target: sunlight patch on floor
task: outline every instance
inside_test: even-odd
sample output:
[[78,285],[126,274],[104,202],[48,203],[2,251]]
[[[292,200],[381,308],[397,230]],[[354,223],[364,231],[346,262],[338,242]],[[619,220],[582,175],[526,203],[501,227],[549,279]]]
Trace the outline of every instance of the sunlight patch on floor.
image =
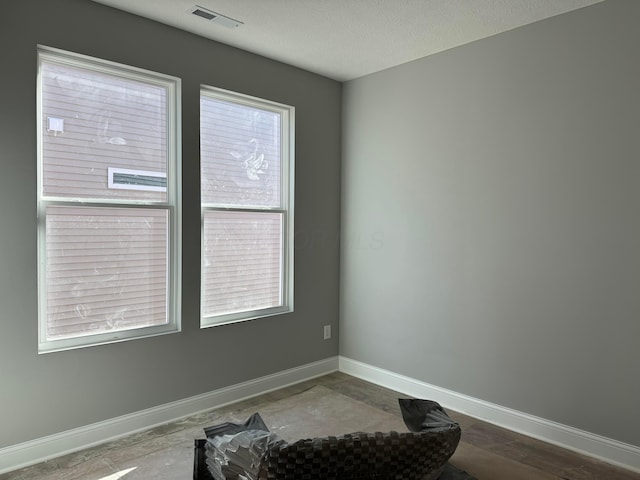
[[137,468],[138,467],[134,467],[132,468],[126,469],[107,476],[100,479],[98,480],[117,480],[122,478],[129,473]]

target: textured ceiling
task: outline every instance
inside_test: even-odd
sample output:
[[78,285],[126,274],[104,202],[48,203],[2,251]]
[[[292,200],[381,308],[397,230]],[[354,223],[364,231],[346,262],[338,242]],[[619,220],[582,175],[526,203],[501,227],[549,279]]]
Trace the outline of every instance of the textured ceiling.
[[[341,81],[352,79],[563,13],[597,3],[604,0],[93,0],[101,3],[142,16],[230,45],[296,66]],[[242,22],[241,27],[229,29],[191,14],[195,4]]]

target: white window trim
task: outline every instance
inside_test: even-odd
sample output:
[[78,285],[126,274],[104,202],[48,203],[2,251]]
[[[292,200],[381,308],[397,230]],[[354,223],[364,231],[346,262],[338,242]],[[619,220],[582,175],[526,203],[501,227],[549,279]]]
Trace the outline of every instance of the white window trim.
[[[281,271],[283,275],[282,282],[282,306],[252,310],[247,310],[212,316],[204,316],[201,309],[201,328],[213,327],[294,312],[294,197],[295,175],[295,107],[211,86],[201,85],[200,95],[214,99],[276,112],[281,115],[282,126],[281,131],[281,157],[282,161],[281,192],[281,208],[260,208],[250,207],[242,208],[230,205],[201,203],[201,245],[205,245],[204,236],[204,213],[209,210],[230,211],[267,211],[284,213],[282,238],[283,238]],[[205,293],[202,287],[203,281],[204,263],[204,257],[201,264],[201,306]]]
[[[172,333],[181,331],[181,167],[181,79],[163,74],[46,46],[38,45],[37,112],[37,211],[38,233],[38,353],[40,354],[105,344]],[[77,67],[159,86],[166,89],[168,110],[167,115],[167,188],[167,202],[132,200],[114,200],[98,198],[63,198],[43,195],[43,114],[41,66],[43,61],[71,67]],[[168,247],[167,310],[168,323],[164,325],[110,332],[49,341],[46,336],[47,327],[46,238],[46,210],[48,205],[82,205],[87,206],[133,208],[147,207],[167,210],[169,218]]]

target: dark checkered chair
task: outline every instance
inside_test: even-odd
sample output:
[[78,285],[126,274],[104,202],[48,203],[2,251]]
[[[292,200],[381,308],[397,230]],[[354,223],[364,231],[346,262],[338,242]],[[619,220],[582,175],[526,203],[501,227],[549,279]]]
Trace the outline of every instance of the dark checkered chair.
[[359,432],[321,438],[302,439],[290,444],[275,438],[265,443],[265,434],[268,430],[257,413],[244,424],[228,423],[204,429],[208,439],[197,440],[194,471],[194,480],[234,480],[242,477],[234,460],[243,454],[248,459],[251,445],[243,453],[235,446],[228,450],[233,454],[227,454],[224,450],[225,442],[213,442],[214,437],[227,434],[229,439],[242,432],[260,432],[262,450],[256,449],[258,460],[240,472],[243,478],[261,480],[362,480],[366,479],[403,480],[430,480],[438,478],[448,460],[456,449],[460,439],[460,428],[435,401],[413,399],[400,399],[400,405],[404,420],[410,432],[381,432],[369,433]]

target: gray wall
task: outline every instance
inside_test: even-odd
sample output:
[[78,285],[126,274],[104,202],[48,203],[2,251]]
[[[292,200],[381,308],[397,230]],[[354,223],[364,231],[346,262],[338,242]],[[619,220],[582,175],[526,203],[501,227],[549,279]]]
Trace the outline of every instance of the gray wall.
[[[340,83],[210,41],[85,0],[31,0],[27,2],[2,2],[0,17],[0,58],[2,66],[0,101],[0,363],[0,448],[195,395],[336,355],[337,340],[323,341],[322,325],[333,324],[337,331],[338,305],[338,249],[340,177]],[[38,43],[178,76],[183,80],[183,187],[184,225],[182,333],[46,355],[37,355],[36,224],[36,47]],[[295,313],[261,320],[199,330],[199,201],[198,159],[199,84],[208,84],[293,105],[297,115]],[[333,241],[319,241],[319,233]]]
[[640,426],[638,422],[640,354],[640,130],[640,1],[611,0],[346,83],[343,88],[343,168],[340,345],[341,355],[484,400],[635,445],[640,445]]

